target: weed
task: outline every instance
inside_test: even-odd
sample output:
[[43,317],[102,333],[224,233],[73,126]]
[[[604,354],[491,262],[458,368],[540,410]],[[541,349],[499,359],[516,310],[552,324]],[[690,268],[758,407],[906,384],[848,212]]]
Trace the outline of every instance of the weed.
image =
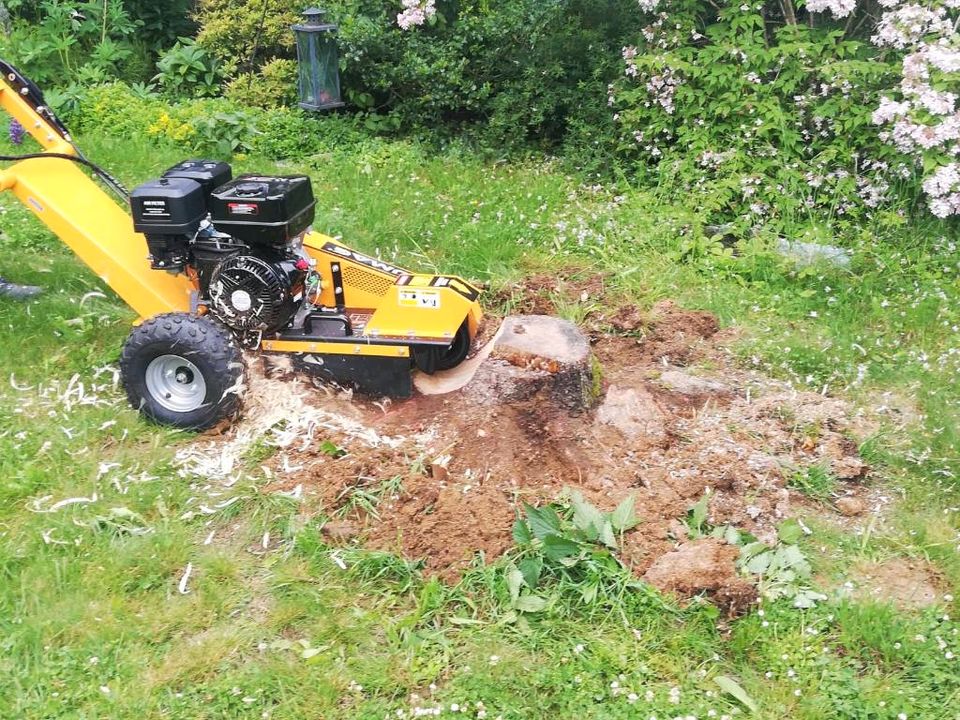
[[334,514],[338,517],[343,517],[360,513],[379,519],[377,507],[384,498],[399,498],[403,493],[403,477],[395,476],[377,483],[374,479],[364,476],[359,476],[355,483],[346,487],[337,495],[336,500],[337,509]]
[[837,479],[825,465],[812,465],[796,471],[787,478],[787,485],[792,488],[815,500],[822,502],[829,502],[835,495],[838,483]]

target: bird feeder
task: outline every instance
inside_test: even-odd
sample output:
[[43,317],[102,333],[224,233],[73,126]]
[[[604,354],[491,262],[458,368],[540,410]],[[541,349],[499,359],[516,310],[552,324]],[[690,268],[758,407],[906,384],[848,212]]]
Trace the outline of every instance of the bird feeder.
[[302,22],[292,26],[297,41],[298,68],[299,106],[305,110],[318,111],[341,107],[345,104],[341,101],[338,57],[336,41],[337,25],[325,21],[326,11],[316,8],[304,10]]

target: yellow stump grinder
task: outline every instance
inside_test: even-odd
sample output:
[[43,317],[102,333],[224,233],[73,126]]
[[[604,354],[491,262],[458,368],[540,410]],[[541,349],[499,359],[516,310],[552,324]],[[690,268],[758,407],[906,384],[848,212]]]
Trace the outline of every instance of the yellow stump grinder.
[[[357,251],[311,229],[316,204],[308,176],[242,175],[233,179],[229,164],[205,160],[185,160],[130,192],[78,150],[65,126],[45,104],[41,91],[11,65],[0,60],[0,104],[44,148],[38,152],[0,158],[11,164],[0,170],[0,190],[10,190],[140,316],[120,353],[122,383],[132,405],[153,420],[183,428],[204,429],[240,410],[245,369],[242,348],[295,355],[299,366],[367,393],[405,397],[412,393],[411,370],[415,367],[427,373],[456,366],[467,356],[482,316],[476,287],[458,277],[415,273]],[[123,209],[83,169],[89,170],[127,203],[130,211]]]

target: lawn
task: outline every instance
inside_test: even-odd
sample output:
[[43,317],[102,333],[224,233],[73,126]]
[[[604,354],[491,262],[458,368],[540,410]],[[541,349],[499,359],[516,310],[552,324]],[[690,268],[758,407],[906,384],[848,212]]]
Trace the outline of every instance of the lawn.
[[[607,272],[614,296],[645,308],[664,298],[717,314],[723,325],[737,327],[739,362],[809,389],[844,397],[885,423],[861,448],[876,492],[889,500],[883,519],[847,534],[824,522],[800,542],[828,599],[805,611],[777,601],[730,622],[705,601],[682,606],[632,585],[614,600],[584,604],[576,587],[558,583],[550,609],[517,616],[511,611],[503,561],[477,564],[453,587],[422,575],[415,564],[391,555],[327,547],[313,515],[293,498],[266,492],[257,468],[269,448],[250,453],[245,478],[208,513],[197,508],[204,481],[180,469],[175,453],[197,439],[146,423],[127,407],[116,385],[115,362],[134,316],[10,195],[0,196],[0,273],[47,289],[29,305],[0,300],[0,716],[14,718],[399,718],[426,715],[502,718],[905,718],[960,718],[960,625],[953,617],[960,604],[960,332],[960,249],[944,224],[908,225],[892,214],[870,227],[847,227],[836,241],[854,251],[850,267],[797,266],[749,241],[738,255],[704,236],[691,209],[661,204],[648,192],[587,186],[549,162],[487,166],[457,155],[433,157],[411,143],[359,145],[294,167],[252,157],[234,161],[235,171],[309,172],[319,202],[315,228],[409,266],[453,272],[501,287],[533,272]],[[905,558],[928,567],[941,595],[928,609],[908,610],[841,597],[845,574],[858,563]],[[132,186],[182,159],[177,148],[91,136],[79,141],[85,152]],[[561,303],[558,312],[576,321],[590,312],[589,300]],[[813,497],[830,495],[824,477],[799,480]]]

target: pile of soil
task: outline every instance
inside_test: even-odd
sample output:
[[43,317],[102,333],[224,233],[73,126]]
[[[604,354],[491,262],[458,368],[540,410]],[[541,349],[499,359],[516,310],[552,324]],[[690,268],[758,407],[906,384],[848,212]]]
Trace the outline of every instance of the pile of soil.
[[[843,401],[801,391],[736,366],[725,345],[731,337],[711,314],[686,310],[666,300],[644,313],[632,305],[589,315],[585,324],[603,375],[603,394],[595,410],[573,415],[536,395],[520,402],[477,401],[478,388],[384,403],[321,391],[305,396],[316,411],[330,418],[349,412],[349,426],[331,422],[311,425],[310,442],[290,442],[272,461],[273,491],[300,487],[313,510],[341,518],[327,527],[331,541],[354,542],[424,560],[427,571],[453,580],[478,552],[491,561],[512,545],[511,528],[521,504],[553,501],[566,487],[575,488],[599,508],[609,510],[633,493],[640,524],[623,539],[622,559],[659,587],[685,595],[706,591],[743,601],[744,591],[734,569],[735,551],[688,541],[681,519],[710,490],[709,523],[734,525],[772,542],[778,522],[809,507],[802,495],[786,488],[786,479],[802,468],[821,463],[843,478],[854,482],[867,471],[855,452],[857,420]],[[549,312],[536,278],[517,302],[513,310]],[[577,297],[602,298],[602,283],[591,276],[589,290],[568,282],[560,291]],[[679,568],[697,567],[704,582],[690,582],[669,571],[671,563]],[[377,498],[375,513],[366,512],[356,498]],[[334,442],[345,454],[333,452],[323,440]],[[856,496],[857,486],[851,482],[845,491]],[[271,388],[269,402],[277,403]]]

